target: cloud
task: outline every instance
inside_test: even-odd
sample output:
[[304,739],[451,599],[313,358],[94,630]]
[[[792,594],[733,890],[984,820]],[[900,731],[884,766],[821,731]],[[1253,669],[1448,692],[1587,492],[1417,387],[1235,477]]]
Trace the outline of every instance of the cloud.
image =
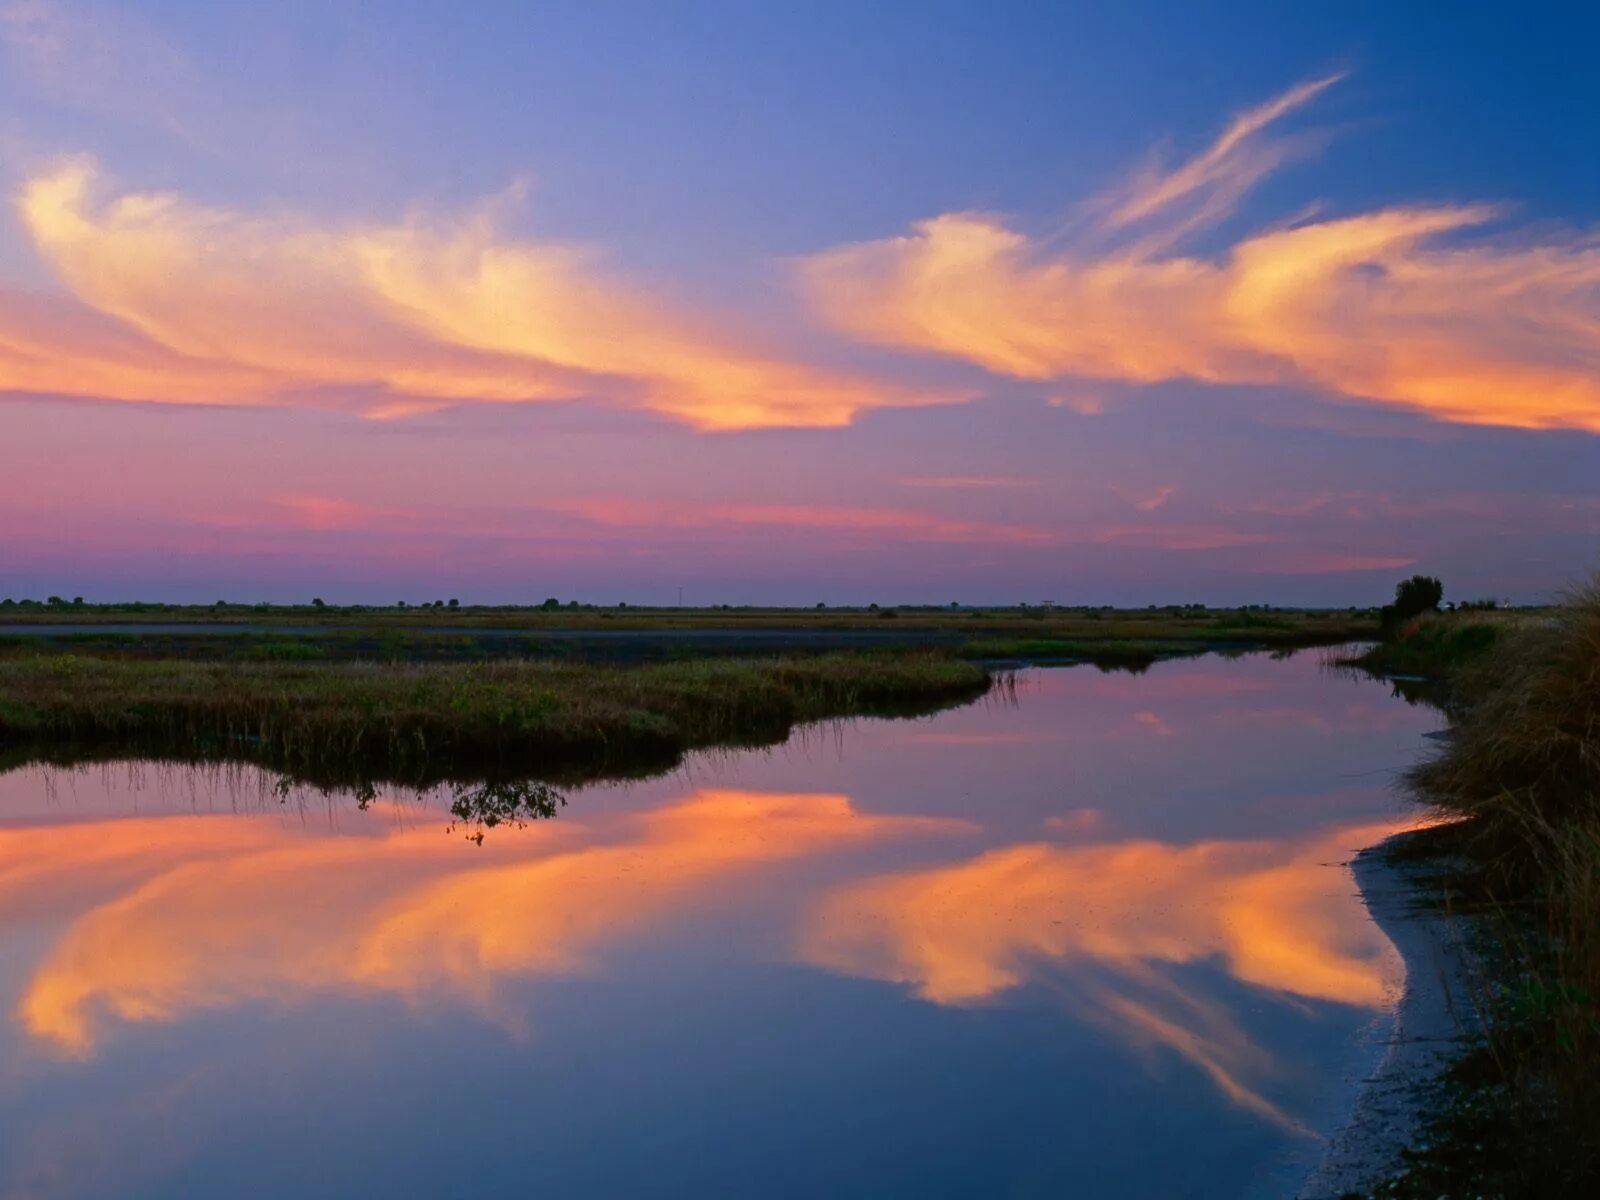
[[1270,127],[1345,77],[1341,73],[1299,84],[1283,94],[1234,118],[1221,136],[1202,154],[1168,171],[1154,165],[1139,173],[1118,193],[1110,194],[1104,224],[1114,230],[1141,223],[1186,205],[1191,209],[1182,219],[1165,227],[1164,238],[1169,241],[1229,214],[1252,187],[1293,156],[1308,151],[1318,138],[1269,138],[1263,136]]
[[1316,867],[1346,848],[1393,831],[1389,826],[1328,831],[1299,841],[1206,842],[1180,845],[1144,841],[1067,847],[1039,843],[997,848],[963,863],[865,881],[829,896],[808,931],[808,958],[839,970],[908,983],[924,998],[939,1003],[973,1003],[1021,985],[1050,959],[1086,957],[1114,964],[1145,961],[1188,962],[1216,955],[1240,981],[1299,997],[1369,1007],[1382,1005],[1392,976],[1392,949],[1364,912],[1344,880]]
[[1326,555],[1307,555],[1255,568],[1256,574],[1310,575],[1404,569],[1415,565],[1417,559],[1399,556],[1330,554]]
[[1259,1116],[1293,1129],[1298,1125],[1259,1090],[1274,1065],[1225,1012],[1179,986],[1172,967],[1212,962],[1242,983],[1286,997],[1376,1009],[1385,1004],[1402,972],[1397,953],[1367,915],[1343,872],[1325,866],[1354,847],[1379,840],[1400,826],[1377,825],[1330,830],[1298,839],[1173,844],[1145,841],[1079,845],[1023,844],[997,848],[956,864],[887,875],[847,885],[824,897],[801,934],[801,958],[839,973],[904,984],[927,1002],[972,1006],[1033,982],[1058,980],[1050,965],[1070,962],[1073,977],[1102,980],[1075,997],[1074,1010],[1134,1042],[1166,1045],[1204,1070],[1231,1099]]
[[93,899],[38,963],[16,1007],[16,1017],[27,1034],[63,1053],[85,1058],[96,1049],[112,1017],[127,1023],[175,1021],[196,1012],[253,1001],[292,1002],[312,993],[340,990],[461,1001],[514,1028],[523,1018],[498,1004],[496,984],[509,977],[570,974],[593,969],[604,947],[679,917],[693,904],[724,902],[755,869],[898,836],[968,831],[965,821],[861,813],[846,796],[704,789],[645,815],[622,817],[614,827],[569,821],[504,831],[471,855],[441,828],[443,818],[393,825],[380,834],[324,836],[266,818],[186,816],[87,821],[66,838],[55,828],[0,830],[0,916],[43,892],[57,904]]
[[1159,736],[1166,737],[1173,736],[1175,732],[1172,727],[1157,714],[1151,711],[1141,711],[1134,714],[1134,719],[1137,724]]
[[651,501],[596,499],[565,502],[551,507],[606,525],[688,527],[699,529],[718,526],[763,526],[781,529],[816,530],[840,534],[876,535],[907,542],[989,543],[1024,545],[1047,545],[1063,540],[1062,536],[1047,529],[1011,524],[944,517],[940,515],[885,508],[814,505],[665,503]]
[[1165,485],[1144,496],[1131,501],[1138,510],[1147,512],[1154,511],[1164,505],[1177,490],[1177,485]]
[[385,511],[368,508],[339,498],[316,496],[285,496],[274,502],[289,514],[292,523],[316,530],[353,529],[366,528],[385,515]]
[[1600,432],[1600,242],[1591,236],[1465,240],[1500,214],[1484,204],[1402,206],[1262,230],[1240,237],[1214,258],[1177,253],[1175,243],[1232,211],[1249,187],[1305,146],[1305,138],[1277,133],[1277,123],[1332,84],[1331,78],[1309,82],[1240,117],[1205,152],[1171,171],[1150,170],[1089,206],[1089,223],[1061,240],[1030,237],[991,215],[952,212],[919,222],[908,235],[830,249],[800,263],[799,281],[815,310],[836,328],[873,343],[961,358],[1000,374],[1042,382],[1088,377],[1142,384],[1174,379],[1310,387],[1337,397],[1415,410],[1446,421],[1527,428],[1570,428]]
[[22,224],[38,251],[82,307],[55,306],[48,322],[12,323],[21,300],[0,297],[0,389],[167,402],[244,404],[355,403],[370,415],[389,418],[465,402],[510,402],[586,398],[664,413],[703,429],[842,425],[870,407],[933,403],[942,397],[844,375],[746,348],[724,332],[710,332],[658,299],[606,274],[592,255],[571,246],[505,239],[496,220],[517,191],[459,219],[329,229],[291,217],[262,217],[192,204],[177,195],[130,193],[97,204],[98,171],[92,160],[76,157],[28,180],[17,202]]

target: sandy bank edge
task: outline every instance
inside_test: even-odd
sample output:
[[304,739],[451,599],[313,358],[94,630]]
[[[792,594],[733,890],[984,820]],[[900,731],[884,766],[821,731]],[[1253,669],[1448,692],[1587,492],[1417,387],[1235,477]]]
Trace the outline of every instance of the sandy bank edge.
[[1463,1031],[1472,1028],[1474,1007],[1469,988],[1471,956],[1462,919],[1428,903],[1437,893],[1429,866],[1395,860],[1392,850],[1409,835],[1403,832],[1357,854],[1350,867],[1371,916],[1405,961],[1405,982],[1376,1072],[1367,1080],[1346,1125],[1330,1139],[1323,1158],[1299,1192],[1299,1200],[1333,1200],[1351,1193],[1361,1194],[1401,1165],[1401,1151],[1414,1144],[1419,1134],[1421,1090],[1451,1061]]

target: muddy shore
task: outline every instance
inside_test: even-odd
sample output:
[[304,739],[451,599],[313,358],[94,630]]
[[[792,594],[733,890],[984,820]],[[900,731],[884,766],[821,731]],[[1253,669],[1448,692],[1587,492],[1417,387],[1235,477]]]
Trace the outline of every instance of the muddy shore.
[[1374,1029],[1381,1058],[1374,1073],[1366,1080],[1347,1124],[1329,1140],[1323,1159],[1299,1192],[1299,1200],[1331,1200],[1359,1194],[1403,1168],[1402,1151],[1415,1145],[1420,1134],[1423,1092],[1448,1063],[1475,1021],[1470,953],[1463,921],[1434,902],[1438,890],[1431,880],[1436,868],[1400,859],[1392,852],[1410,834],[1400,834],[1358,854],[1350,867],[1371,916],[1397,949],[1405,962],[1405,981],[1391,1021]]

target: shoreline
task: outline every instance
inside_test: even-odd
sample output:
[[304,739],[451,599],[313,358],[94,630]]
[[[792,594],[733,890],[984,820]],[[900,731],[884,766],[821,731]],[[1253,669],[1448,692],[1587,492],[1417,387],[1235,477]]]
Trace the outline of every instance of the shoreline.
[[1374,1072],[1365,1080],[1347,1122],[1328,1139],[1322,1160],[1299,1189],[1298,1200],[1335,1200],[1352,1194],[1365,1195],[1376,1184],[1405,1170],[1402,1152],[1416,1145],[1423,1123],[1424,1092],[1457,1055],[1462,1037],[1475,1023],[1471,988],[1471,954],[1465,943],[1463,919],[1430,904],[1436,892],[1432,864],[1398,861],[1393,852],[1414,831],[1397,834],[1359,852],[1349,866],[1371,917],[1402,957],[1406,972],[1401,994],[1386,1030],[1380,1025],[1373,1037],[1384,1052]]

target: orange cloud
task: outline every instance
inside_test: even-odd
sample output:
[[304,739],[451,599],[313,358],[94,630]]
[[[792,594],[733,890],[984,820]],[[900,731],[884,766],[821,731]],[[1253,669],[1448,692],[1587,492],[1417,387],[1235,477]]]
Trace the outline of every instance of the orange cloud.
[[1338,830],[1303,842],[1204,842],[1186,846],[1144,842],[1074,847],[1027,844],[993,850],[962,864],[868,881],[836,893],[819,911],[806,941],[808,959],[855,974],[909,983],[924,998],[941,1003],[969,1003],[1021,984],[1036,963],[1081,956],[1119,965],[1144,961],[1189,962],[1216,955],[1243,982],[1303,997],[1374,1007],[1382,1003],[1395,964],[1392,948],[1367,917],[1346,879],[1317,865],[1402,827],[1387,825]]
[[[379,393],[366,407],[371,416],[396,416],[458,402],[526,401],[591,396],[666,413],[704,429],[845,425],[862,409],[938,400],[753,351],[697,327],[627,284],[607,277],[590,256],[569,246],[506,240],[496,232],[494,202],[462,221],[333,228],[194,205],[175,195],[131,193],[97,204],[94,162],[79,157],[26,182],[17,204],[23,225],[40,253],[87,311],[70,314],[70,329],[0,333],[0,388],[180,403],[285,403],[314,389],[357,388]],[[87,366],[66,353],[75,343],[87,350]]]
[[1148,841],[1093,845],[1024,844],[996,849],[954,865],[885,876],[840,888],[818,906],[802,935],[800,954],[805,960],[840,973],[904,984],[930,1003],[953,1005],[977,1004],[1045,975],[1053,962],[1095,969],[1110,981],[1078,1005],[1085,1017],[1108,1022],[1134,1040],[1153,1039],[1192,1060],[1246,1107],[1281,1124],[1294,1125],[1244,1079],[1261,1071],[1260,1054],[1225,1014],[1178,987],[1161,969],[1205,961],[1219,964],[1238,980],[1286,996],[1372,1008],[1382,1006],[1402,972],[1397,953],[1366,914],[1346,875],[1325,864],[1404,827],[1394,823],[1341,829],[1295,841],[1210,841],[1181,846]]
[[429,821],[367,837],[319,835],[259,818],[233,816],[92,822],[65,839],[56,828],[0,834],[0,913],[24,901],[42,883],[66,881],[62,895],[110,891],[111,896],[74,921],[33,975],[15,1011],[28,1034],[69,1054],[92,1053],[108,1016],[127,1022],[174,1020],[189,1012],[251,1001],[287,1002],[326,989],[379,990],[418,1001],[441,995],[464,999],[511,1025],[521,1016],[496,1011],[495,982],[511,975],[565,973],[588,968],[600,947],[670,918],[711,895],[725,897],[737,874],[752,867],[817,854],[888,836],[967,829],[962,821],[862,814],[842,795],[757,793],[706,789],[612,830],[565,821],[501,833],[476,852]]
[[1017,232],[993,216],[955,212],[921,222],[906,236],[838,248],[802,263],[800,279],[816,310],[837,328],[876,343],[958,357],[1005,375],[1044,381],[1081,377],[1144,383],[1183,378],[1206,382],[1310,386],[1340,397],[1400,406],[1453,422],[1600,432],[1600,248],[1592,238],[1460,244],[1446,238],[1487,224],[1498,213],[1484,204],[1399,207],[1334,219],[1316,219],[1247,236],[1213,260],[1174,253],[1177,240],[1229,212],[1248,188],[1306,143],[1272,135],[1273,125],[1333,82],[1320,79],[1237,119],[1209,150],[1171,172],[1149,171],[1091,207],[1092,220],[1062,247]]

